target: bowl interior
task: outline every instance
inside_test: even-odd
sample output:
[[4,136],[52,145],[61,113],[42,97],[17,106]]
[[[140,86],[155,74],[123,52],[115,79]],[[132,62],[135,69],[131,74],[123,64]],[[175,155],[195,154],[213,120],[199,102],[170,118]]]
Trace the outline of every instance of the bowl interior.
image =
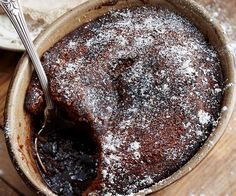
[[[70,32],[77,28],[77,27],[106,13],[110,10],[143,5],[155,5],[159,4],[175,11],[191,20],[202,32],[218,52],[221,62],[224,78],[228,84],[233,83],[235,79],[232,56],[226,47],[226,41],[222,32],[215,23],[204,10],[191,0],[121,0],[116,3],[106,3],[100,0],[94,0],[83,4],[60,18],[39,37],[36,42],[36,47],[41,55],[63,37]],[[5,135],[10,155],[15,166],[25,181],[37,190],[44,194],[51,195],[55,195],[46,185],[42,179],[33,156],[31,141],[31,123],[30,116],[24,110],[24,104],[25,94],[31,77],[32,71],[27,55],[25,54],[20,61],[17,68],[9,89],[5,112]],[[178,179],[187,173],[201,161],[213,147],[222,135],[231,115],[234,103],[235,88],[233,86],[227,88],[224,95],[223,106],[227,106],[228,110],[222,113],[221,118],[218,125],[203,146],[193,158],[184,166],[170,177],[153,186],[149,191],[156,191],[164,187]]]

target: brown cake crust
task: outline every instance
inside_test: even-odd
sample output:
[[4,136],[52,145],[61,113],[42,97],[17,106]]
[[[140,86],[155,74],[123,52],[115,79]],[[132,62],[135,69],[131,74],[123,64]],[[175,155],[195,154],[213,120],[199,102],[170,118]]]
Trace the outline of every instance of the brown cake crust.
[[[170,175],[186,163],[196,152],[209,135],[219,116],[224,85],[220,63],[217,54],[197,28],[184,18],[164,8],[158,7],[140,7],[112,12],[80,27],[57,43],[43,55],[42,61],[47,73],[50,83],[50,91],[54,102],[64,109],[74,121],[86,121],[91,123],[95,132],[101,150],[98,176],[84,194],[95,193],[99,195],[110,194],[129,194],[147,188]],[[25,105],[27,110],[33,114],[37,114],[43,110],[42,94],[35,76],[33,76],[27,93]]]

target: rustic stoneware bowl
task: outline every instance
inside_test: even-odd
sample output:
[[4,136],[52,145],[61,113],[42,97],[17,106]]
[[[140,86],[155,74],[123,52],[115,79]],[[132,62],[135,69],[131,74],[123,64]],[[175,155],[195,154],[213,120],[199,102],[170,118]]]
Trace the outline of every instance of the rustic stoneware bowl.
[[[65,15],[59,19],[44,32],[39,37],[35,43],[39,53],[41,55],[63,37],[67,34],[75,29],[82,24],[87,22],[107,12],[112,9],[117,9],[121,8],[146,4],[153,4],[151,5],[161,4],[169,8],[186,17],[194,23],[205,35],[208,40],[218,51],[222,65],[224,78],[227,84],[234,83],[235,79],[233,57],[227,48],[227,42],[224,35],[217,24],[212,20],[204,10],[191,0],[126,0],[114,1],[90,0]],[[24,101],[27,87],[30,81],[32,70],[26,53],[19,62],[9,89],[5,112],[5,135],[8,148],[11,158],[17,170],[25,181],[39,193],[50,195],[55,195],[47,186],[42,179],[35,162],[32,151],[31,143],[30,116],[24,110]],[[172,183],[186,174],[200,162],[209,152],[221,137],[229,121],[233,108],[235,100],[235,89],[234,85],[227,85],[231,86],[225,90],[223,104],[227,110],[222,110],[221,118],[217,126],[203,146],[193,158],[184,166],[168,178],[151,187],[148,192],[153,192],[157,191],[166,186]],[[146,194],[147,192],[143,191],[138,195]]]

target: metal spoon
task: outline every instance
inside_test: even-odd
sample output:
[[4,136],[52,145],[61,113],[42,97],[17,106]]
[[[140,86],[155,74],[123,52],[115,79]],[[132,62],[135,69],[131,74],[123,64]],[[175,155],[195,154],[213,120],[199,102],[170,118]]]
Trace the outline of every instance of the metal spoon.
[[[0,0],[0,5],[1,5],[11,21],[21,40],[32,62],[40,82],[44,95],[44,96],[46,103],[46,107],[44,111],[44,123],[41,129],[38,133],[38,137],[42,131],[48,129],[46,128],[51,127],[51,123],[53,122],[57,115],[56,114],[56,110],[49,93],[48,80],[43,67],[41,63],[38,55],[29,34],[29,31],[27,27],[19,0]],[[46,169],[38,153],[37,143],[38,139],[36,136],[35,143],[35,147],[36,155],[38,159],[40,165],[46,173]]]

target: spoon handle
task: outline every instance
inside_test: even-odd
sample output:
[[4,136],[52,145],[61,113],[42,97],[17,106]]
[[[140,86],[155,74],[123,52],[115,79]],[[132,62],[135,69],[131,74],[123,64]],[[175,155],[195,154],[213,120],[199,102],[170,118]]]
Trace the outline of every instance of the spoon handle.
[[28,54],[29,55],[35,69],[40,82],[41,86],[43,90],[46,103],[46,108],[48,109],[52,109],[54,108],[53,103],[49,94],[48,80],[43,67],[41,63],[33,43],[30,37],[29,31],[26,24],[20,4],[19,0],[0,0],[0,5],[1,5],[8,16],[10,20],[18,34]]

